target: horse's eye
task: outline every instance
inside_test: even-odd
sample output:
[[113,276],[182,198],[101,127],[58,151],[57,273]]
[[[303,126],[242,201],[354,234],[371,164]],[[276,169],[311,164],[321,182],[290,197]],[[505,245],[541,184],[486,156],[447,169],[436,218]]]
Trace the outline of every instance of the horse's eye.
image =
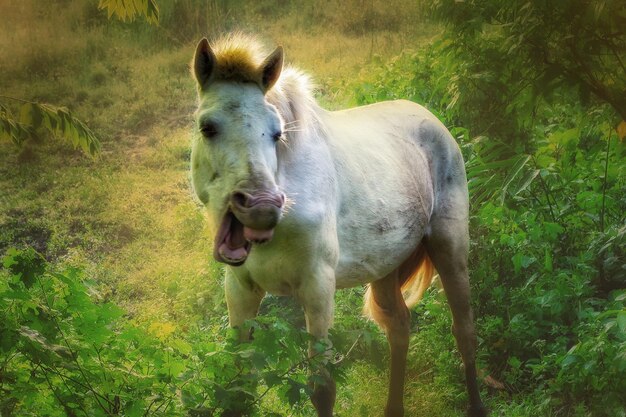
[[282,131],[276,131],[272,136],[273,140],[276,142],[280,140],[282,136]]
[[206,123],[201,126],[200,130],[202,134],[205,138],[210,139],[214,138],[218,133],[218,129],[215,123],[209,122],[210,123]]

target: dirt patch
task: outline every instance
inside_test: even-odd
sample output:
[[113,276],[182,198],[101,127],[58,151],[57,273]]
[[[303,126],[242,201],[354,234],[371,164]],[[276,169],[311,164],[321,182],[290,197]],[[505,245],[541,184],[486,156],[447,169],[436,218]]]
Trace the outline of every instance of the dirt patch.
[[29,213],[19,209],[12,209],[7,212],[7,216],[0,224],[0,254],[4,254],[11,247],[21,248],[30,247],[47,257],[48,243],[52,235],[52,231],[48,224],[43,219],[43,215],[42,211]]

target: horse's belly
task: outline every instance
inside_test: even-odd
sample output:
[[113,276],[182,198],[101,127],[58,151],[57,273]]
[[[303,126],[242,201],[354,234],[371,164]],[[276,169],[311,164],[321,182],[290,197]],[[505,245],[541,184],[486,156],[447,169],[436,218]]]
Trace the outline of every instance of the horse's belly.
[[337,229],[339,244],[339,260],[336,272],[337,287],[350,287],[382,278],[400,265],[418,246],[426,230],[433,208],[434,196],[428,161],[418,142],[410,137],[411,124],[389,110],[381,112],[384,120],[379,120],[371,113],[373,107],[359,116],[352,112],[362,127],[358,130],[346,128],[347,122],[339,120],[336,124],[337,133],[343,138],[332,143],[338,174],[340,203],[338,212]]
[[290,296],[295,295],[300,283],[302,270],[299,262],[290,256],[280,255],[275,251],[267,252],[259,248],[255,248],[258,256],[251,256],[246,262],[246,268],[252,281],[266,292],[273,295],[280,296]]
[[370,223],[364,223],[358,228],[347,228],[342,231],[340,237],[340,253],[339,260],[336,270],[336,288],[346,288],[360,285],[374,281],[387,275],[402,264],[414,251],[422,239],[427,225],[428,213],[413,212],[410,218],[396,218],[392,220],[383,216]]
[[322,223],[316,228],[302,227],[308,231],[289,232],[281,225],[277,228],[274,239],[270,243],[254,247],[244,266],[248,270],[250,278],[266,292],[276,295],[294,295],[303,280],[311,279],[321,264],[334,266],[334,279],[336,288],[346,288],[361,285],[380,279],[395,269],[411,255],[422,240],[428,223],[430,202],[426,205],[419,195],[406,195],[400,201],[396,198],[393,203],[386,202],[382,196],[374,203],[370,201],[365,209],[362,201],[353,201],[339,217],[332,234]]

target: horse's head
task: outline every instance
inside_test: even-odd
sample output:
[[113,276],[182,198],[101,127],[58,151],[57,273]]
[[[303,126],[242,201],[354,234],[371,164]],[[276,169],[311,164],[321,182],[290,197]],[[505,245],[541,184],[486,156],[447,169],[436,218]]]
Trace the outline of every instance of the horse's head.
[[265,94],[279,78],[283,63],[282,48],[278,48],[264,60],[257,63],[245,49],[236,47],[216,53],[210,48],[208,40],[204,39],[198,44],[193,63],[193,71],[198,84],[199,104],[196,114],[196,123],[191,156],[191,169],[193,186],[198,197],[206,206],[215,225],[214,256],[216,260],[236,266],[244,263],[251,249],[251,244],[267,242],[272,238],[274,229],[281,218],[285,197],[276,184],[277,168],[277,142],[281,139],[283,123],[275,107],[266,101]]

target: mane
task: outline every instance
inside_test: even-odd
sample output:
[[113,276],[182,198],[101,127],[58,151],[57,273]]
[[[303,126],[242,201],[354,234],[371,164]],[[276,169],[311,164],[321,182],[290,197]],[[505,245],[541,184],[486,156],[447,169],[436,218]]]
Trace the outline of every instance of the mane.
[[257,70],[267,55],[264,52],[264,48],[257,38],[242,33],[236,32],[220,38],[211,43],[211,48],[216,58],[217,64],[214,70],[216,74],[216,78],[222,80],[245,82],[250,81],[256,82]]
[[[276,107],[285,123],[285,129],[289,137],[296,136],[296,132],[305,131],[311,129],[318,130],[321,126],[316,113],[320,108],[315,99],[313,94],[315,87],[309,75],[293,66],[285,65],[277,82],[266,94],[267,101]],[[237,32],[235,32],[211,42],[211,48],[215,55],[217,63],[217,75],[219,79],[238,82],[256,81],[257,70],[271,51],[262,44],[256,37]]]
[[308,75],[295,67],[287,66],[283,70],[279,79],[272,89],[268,91],[266,95],[267,101],[275,106],[286,124],[285,129],[289,136],[297,136],[297,132],[302,132],[321,129],[318,114],[320,108],[313,95],[314,85]]

